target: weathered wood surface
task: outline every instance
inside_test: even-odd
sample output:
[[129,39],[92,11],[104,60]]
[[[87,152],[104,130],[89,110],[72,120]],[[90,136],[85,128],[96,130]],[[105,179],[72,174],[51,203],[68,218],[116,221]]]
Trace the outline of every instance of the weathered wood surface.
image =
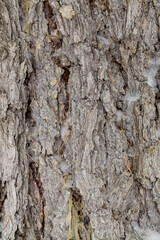
[[[81,0],[77,1],[73,0],[0,0],[0,56],[1,60],[0,79],[0,219],[0,239],[17,240],[23,239],[68,240],[74,239],[99,240],[123,240],[144,239],[144,236],[137,229],[160,232],[160,125],[159,121],[160,101],[160,2],[156,0]],[[149,240],[149,234],[145,238]]]

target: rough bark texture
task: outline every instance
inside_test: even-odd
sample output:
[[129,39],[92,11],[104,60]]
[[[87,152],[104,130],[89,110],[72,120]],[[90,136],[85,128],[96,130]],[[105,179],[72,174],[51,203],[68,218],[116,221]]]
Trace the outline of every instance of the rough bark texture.
[[[144,239],[142,231],[160,231],[160,125],[159,121],[160,101],[160,6],[159,0],[42,0],[0,0],[0,56],[1,60],[0,81],[0,218],[1,239],[16,240],[24,239],[31,240],[37,239],[54,240],[78,240],[82,239],[91,240],[125,240]],[[149,235],[144,238],[149,240]]]

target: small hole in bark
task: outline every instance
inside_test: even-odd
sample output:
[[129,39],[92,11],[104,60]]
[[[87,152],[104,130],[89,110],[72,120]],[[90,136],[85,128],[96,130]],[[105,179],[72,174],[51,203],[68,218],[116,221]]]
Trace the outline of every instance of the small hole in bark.
[[26,117],[26,119],[32,119],[31,112],[30,108],[29,107],[31,103],[31,101],[32,100],[28,99],[28,107],[25,115]]
[[142,111],[142,105],[140,105],[140,111]]
[[81,211],[76,212],[78,213],[79,216],[81,213]]
[[70,72],[68,68],[71,66],[67,67],[65,66],[61,68],[65,71],[64,72],[62,75],[62,79],[65,83],[67,86],[69,78],[70,74]]

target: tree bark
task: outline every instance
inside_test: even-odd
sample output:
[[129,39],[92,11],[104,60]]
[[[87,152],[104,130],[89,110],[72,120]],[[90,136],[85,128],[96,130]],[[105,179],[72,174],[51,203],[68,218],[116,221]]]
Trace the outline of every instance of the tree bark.
[[156,0],[78,0],[0,0],[0,55],[1,59],[0,100],[0,230],[0,239],[15,240],[25,239],[30,240],[38,239],[53,240],[119,240],[148,239],[156,232],[160,234],[160,125],[159,119],[160,99],[160,2]]

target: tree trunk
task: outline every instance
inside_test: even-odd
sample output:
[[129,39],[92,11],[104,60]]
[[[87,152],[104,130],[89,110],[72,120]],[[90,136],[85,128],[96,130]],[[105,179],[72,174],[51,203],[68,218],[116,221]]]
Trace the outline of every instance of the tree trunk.
[[117,240],[152,239],[160,231],[160,124],[159,120],[160,102],[160,0],[63,0],[0,0],[0,55],[1,59],[0,100],[0,230],[0,239],[15,240],[25,239],[30,240],[38,239],[53,240]]

